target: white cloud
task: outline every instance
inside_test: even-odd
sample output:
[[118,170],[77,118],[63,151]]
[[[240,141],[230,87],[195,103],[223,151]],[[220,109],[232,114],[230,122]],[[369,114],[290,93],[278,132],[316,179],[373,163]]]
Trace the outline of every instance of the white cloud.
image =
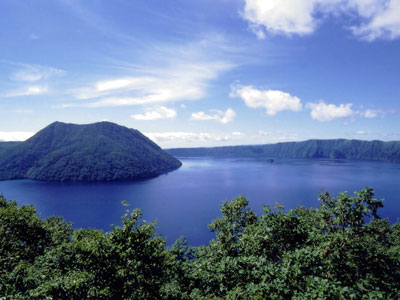
[[97,83],[96,83],[95,87],[97,91],[101,92],[119,89],[127,88],[132,87],[143,86],[143,84],[147,84],[152,82],[152,80],[153,79],[144,77],[145,78],[124,78],[105,81],[101,81]]
[[144,134],[164,148],[189,147],[210,147],[228,145],[261,144],[287,141],[295,141],[300,140],[300,136],[296,133],[276,130],[270,132],[266,135],[260,134],[266,131],[261,131],[257,134],[250,134],[237,131],[229,133],[212,133],[204,132],[200,133],[192,132],[148,132]]
[[13,97],[28,96],[32,96],[45,94],[49,91],[47,86],[43,86],[35,85],[33,86],[29,86],[18,90],[6,92],[3,96],[8,97]]
[[312,16],[315,1],[303,0],[270,0],[266,1],[262,0],[246,0],[243,14],[245,19],[249,21],[258,38],[264,38],[265,36],[264,29],[273,33],[296,34],[308,34],[314,31],[315,22]]
[[286,141],[295,141],[299,140],[299,135],[296,133],[287,132],[279,130],[269,131],[259,130],[258,133],[258,139],[263,142],[266,143],[270,143]]
[[357,26],[351,28],[354,34],[371,41],[380,38],[395,39],[400,37],[400,0],[353,0],[349,2],[355,6],[361,17],[365,18],[367,21]]
[[360,115],[366,118],[374,118],[379,117],[383,118],[386,114],[386,112],[382,110],[378,109],[367,109],[367,110],[360,112]]
[[318,103],[308,103],[307,106],[311,111],[311,117],[322,122],[328,122],[340,118],[344,118],[352,116],[354,113],[351,108],[352,104],[351,103],[345,104],[341,104],[337,106],[333,104],[327,104],[322,101]]
[[[215,120],[219,118],[220,116],[218,114],[212,115],[208,115],[203,112],[195,112],[197,113],[192,113],[191,118],[191,120]],[[221,114],[224,114],[222,113],[224,112],[220,111]]]
[[35,132],[30,132],[16,131],[10,132],[0,131],[0,141],[24,141],[29,138],[35,134]]
[[355,133],[361,135],[367,134],[366,133],[366,131],[360,130]]
[[169,142],[188,142],[192,143],[205,142],[211,141],[216,142],[226,141],[229,140],[229,136],[224,136],[208,133],[181,132],[153,132],[149,133],[143,133],[156,143]]
[[352,17],[357,16],[356,21],[358,23],[350,28],[354,34],[363,38],[371,41],[378,38],[383,38],[394,39],[400,36],[400,0],[267,0],[245,0],[245,6],[242,15],[250,24],[250,29],[254,31],[258,38],[265,38],[266,33],[292,35],[292,34],[303,35],[313,33],[326,16],[341,17]]
[[116,92],[127,91],[132,91],[144,89],[148,88],[155,81],[154,78],[148,77],[124,77],[122,78],[118,78],[100,81],[96,82],[91,86],[78,89],[75,92],[75,97],[79,99],[88,99],[97,98],[102,96],[106,96]]
[[375,118],[377,115],[377,111],[368,109],[369,110],[366,110],[363,114],[364,117],[367,118]]
[[24,64],[19,64],[22,68],[11,75],[11,79],[18,81],[34,82],[56,76],[61,76],[65,74],[65,71],[57,68],[45,66],[38,65]]
[[145,76],[115,78],[96,82],[91,86],[82,88],[75,91],[75,97],[82,100],[93,99],[97,99],[95,101],[86,103],[76,103],[64,105],[64,107],[75,106],[100,107],[123,106],[173,102],[178,101],[196,100],[202,98],[205,94],[209,81],[216,78],[220,73],[231,68],[232,65],[222,62],[200,62],[198,63],[186,63],[178,64],[172,68],[158,69],[147,69]]
[[177,114],[175,110],[162,106],[158,106],[160,107],[157,107],[151,111],[149,111],[144,114],[136,114],[129,116],[132,118],[136,120],[152,120],[167,119],[171,119],[175,118]]
[[252,86],[244,86],[236,85],[231,87],[230,97],[239,97],[244,101],[246,105],[252,108],[265,108],[268,115],[272,116],[277,114],[278,112],[286,110],[297,111],[301,111],[302,107],[301,100],[297,97],[285,92],[277,90],[261,90],[257,89]]
[[[7,97],[33,96],[37,95],[41,95],[45,94],[49,92],[48,83],[49,79],[53,77],[65,75],[65,71],[60,69],[46,66],[29,64],[17,63],[8,63],[18,67],[18,70],[11,74],[10,78],[18,83],[15,89],[6,92],[1,95],[0,96]],[[12,85],[16,85],[15,83]]]
[[236,115],[236,113],[230,108],[228,108],[226,112],[225,112],[218,110],[209,110],[214,114],[207,114],[203,112],[200,112],[192,113],[191,118],[193,120],[215,120],[223,124],[225,124],[229,123],[233,121]]
[[[105,77],[85,83],[69,92],[76,98],[73,102],[65,103],[58,107],[101,107],[147,105],[162,105],[171,102],[199,100],[206,95],[209,85],[224,72],[228,71],[237,66],[238,56],[242,57],[242,52],[237,53],[237,49],[228,42],[220,35],[208,34],[199,40],[191,41],[184,44],[142,44],[142,50],[135,53],[135,61],[111,60],[115,69],[120,71],[119,75],[111,77]],[[132,57],[130,50],[127,57]],[[84,101],[75,101],[79,99]]]
[[243,133],[241,132],[239,132],[235,131],[237,132],[232,132],[232,136],[239,136],[237,137],[242,136],[243,136]]

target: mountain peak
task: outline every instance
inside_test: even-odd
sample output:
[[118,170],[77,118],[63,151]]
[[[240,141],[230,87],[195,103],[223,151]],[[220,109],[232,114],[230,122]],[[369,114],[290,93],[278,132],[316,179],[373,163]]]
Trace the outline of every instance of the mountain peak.
[[103,122],[80,125],[71,123],[53,122],[26,141],[16,145],[0,156],[0,180],[25,178],[52,181],[107,181],[130,180],[153,177],[178,168],[181,164],[178,160],[164,151],[157,145],[137,130],[128,128],[111,122]]

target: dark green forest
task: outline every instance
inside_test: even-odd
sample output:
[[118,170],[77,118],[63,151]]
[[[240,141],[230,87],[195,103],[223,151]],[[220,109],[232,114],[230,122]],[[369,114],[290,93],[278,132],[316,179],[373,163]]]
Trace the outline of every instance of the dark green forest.
[[394,141],[390,142],[376,141],[349,140],[343,139],[321,140],[317,139],[299,142],[288,142],[272,144],[259,145],[237,146],[214,147],[206,148],[181,148],[167,149],[166,151],[175,156],[182,157],[200,157],[204,156],[211,157],[249,157],[272,158],[299,158],[303,159],[314,158],[341,159],[364,160],[374,160],[394,162],[400,162],[400,141]]
[[0,300],[47,299],[97,299],[123,300],[134,299],[351,299],[398,299],[400,294],[400,223],[393,224],[379,217],[379,210],[383,205],[382,200],[374,198],[374,191],[367,187],[351,195],[344,193],[334,197],[327,193],[319,194],[320,206],[316,208],[299,207],[288,211],[278,204],[273,207],[266,206],[262,215],[258,216],[250,209],[248,200],[243,195],[222,204],[220,217],[212,221],[209,227],[215,234],[215,239],[205,246],[191,247],[183,237],[167,248],[165,239],[155,233],[156,224],[143,221],[140,210],[127,210],[120,226],[114,226],[108,233],[95,229],[73,229],[71,224],[58,217],[41,219],[33,206],[21,206],[0,196]]
[[48,181],[70,181],[79,182],[131,180],[154,177],[173,170],[181,166],[181,162],[166,152],[138,131],[108,122],[102,122],[85,125],[70,124],[55,122],[40,131],[25,142],[15,143],[0,143],[0,180],[21,179],[30,179]]

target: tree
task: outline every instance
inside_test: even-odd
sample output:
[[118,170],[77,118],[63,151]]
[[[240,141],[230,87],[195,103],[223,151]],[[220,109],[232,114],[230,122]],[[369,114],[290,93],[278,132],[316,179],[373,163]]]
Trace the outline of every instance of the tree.
[[287,211],[280,205],[264,208],[264,213],[259,217],[248,207],[249,201],[242,196],[223,203],[221,209],[222,216],[211,223],[210,227],[217,235],[207,246],[191,247],[183,237],[169,248],[165,248],[165,240],[155,234],[155,223],[142,220],[141,210],[128,211],[122,218],[122,224],[105,233],[96,229],[74,229],[61,218],[53,217],[41,220],[32,206],[18,206],[15,201],[7,201],[0,195],[0,299],[56,299],[81,300],[164,299],[168,300],[217,299],[397,299],[400,292],[400,224],[391,224],[379,217],[378,211],[382,204],[382,200],[376,199],[371,188],[367,187],[351,196],[343,192],[336,198],[327,193],[320,195],[321,204],[319,208],[300,207]]

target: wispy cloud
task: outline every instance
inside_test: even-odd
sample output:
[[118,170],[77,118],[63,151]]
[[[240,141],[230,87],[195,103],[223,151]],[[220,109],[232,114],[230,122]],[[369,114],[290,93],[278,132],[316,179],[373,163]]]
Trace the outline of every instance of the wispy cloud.
[[99,81],[89,86],[81,88],[75,91],[76,98],[83,100],[95,100],[88,102],[78,102],[67,104],[63,107],[74,106],[99,107],[117,106],[144,105],[181,101],[196,100],[204,97],[208,86],[209,82],[219,76],[219,74],[232,68],[232,64],[222,61],[206,62],[181,62],[172,67],[161,68],[149,68],[142,71],[142,76],[128,77],[122,77]]
[[203,112],[198,112],[192,113],[191,118],[191,120],[203,120],[201,121],[210,120],[214,120],[219,122],[223,124],[225,124],[229,123],[233,121],[236,115],[235,111],[234,111],[230,108],[228,108],[225,112],[218,110],[214,109],[209,111],[212,114],[207,114]]
[[380,38],[394,39],[400,37],[400,1],[396,0],[311,0],[307,1],[301,0],[271,0],[267,1],[261,0],[245,0],[245,5],[241,16],[249,22],[250,28],[260,39],[265,38],[267,34],[302,35],[312,34],[327,15],[338,17],[358,16],[357,20],[358,24],[349,28],[357,36],[370,41]]
[[39,65],[27,64],[18,64],[21,68],[13,73],[10,78],[17,81],[31,82],[35,82],[57,76],[61,76],[65,74],[64,70],[52,67]]
[[183,44],[154,44],[146,46],[146,51],[141,51],[131,60],[124,61],[109,59],[111,63],[121,76],[106,77],[102,79],[89,82],[71,91],[76,101],[65,103],[62,107],[78,106],[83,107],[102,107],[144,105],[159,105],[170,102],[187,101],[197,100],[205,97],[211,84],[226,72],[231,70],[237,66],[237,60],[232,58],[236,53],[236,49],[223,39],[216,35],[211,35],[195,41],[190,41]]
[[366,118],[374,118],[378,116],[378,111],[374,110],[371,110],[369,109],[362,113],[362,115]]
[[134,114],[130,116],[132,118],[136,120],[143,120],[148,121],[152,120],[169,119],[173,119],[177,116],[177,112],[174,110],[163,106],[159,106],[159,107],[154,108],[150,111],[145,112],[147,113],[141,114]]
[[[387,112],[383,110],[379,109],[368,109],[364,111],[360,111],[359,114],[364,117],[369,119],[378,117],[383,118],[389,112]],[[391,112],[393,111],[388,111]]]
[[136,39],[129,35],[122,32],[115,27],[113,23],[108,21],[108,18],[104,18],[102,15],[96,14],[94,10],[89,8],[85,6],[85,2],[80,1],[60,0],[59,3],[63,5],[79,18],[83,22],[96,30],[101,33],[105,36],[119,40],[125,40],[132,41]]
[[75,97],[82,100],[97,98],[110,95],[117,93],[121,94],[124,93],[138,91],[150,88],[154,83],[155,79],[154,77],[147,77],[123,77],[100,81],[96,82],[90,86],[77,89],[74,92]]
[[46,66],[33,64],[29,64],[9,62],[2,62],[13,66],[16,70],[12,74],[11,72],[10,78],[13,82],[12,85],[16,87],[11,90],[3,92],[0,96],[7,97],[35,96],[46,94],[50,91],[49,85],[54,77],[62,76],[66,73],[62,69]]
[[48,93],[49,91],[48,87],[46,86],[33,85],[31,86],[23,87],[23,88],[11,91],[9,91],[2,95],[5,97],[14,97],[29,96],[33,96],[42,95]]
[[269,116],[275,116],[278,112],[286,110],[297,111],[302,111],[302,106],[301,101],[298,97],[290,95],[291,94],[278,90],[261,90],[254,87],[250,85],[246,86],[238,85],[233,85],[231,88],[230,97],[237,97],[242,99],[248,107],[255,108],[264,108]]

